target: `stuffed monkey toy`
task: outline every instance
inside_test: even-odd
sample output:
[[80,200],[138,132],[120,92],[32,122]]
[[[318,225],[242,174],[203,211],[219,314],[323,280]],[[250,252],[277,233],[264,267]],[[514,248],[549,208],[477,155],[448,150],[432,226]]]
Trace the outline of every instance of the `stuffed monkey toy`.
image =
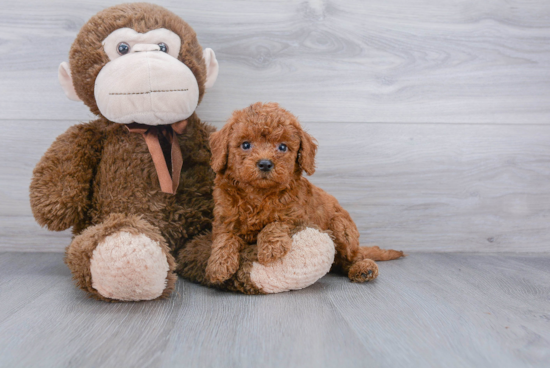
[[[210,167],[209,134],[215,130],[201,121],[195,111],[207,88],[213,86],[218,73],[218,63],[212,49],[202,49],[192,28],[178,16],[160,6],[144,3],[120,5],[105,9],[91,18],[79,32],[70,50],[69,62],[59,66],[59,81],[70,99],[84,102],[98,118],[94,121],[73,126],[57,138],[34,169],[30,190],[31,207],[36,221],[50,230],[60,231],[72,228],[73,238],[66,250],[65,260],[78,286],[97,299],[107,301],[127,301],[150,300],[170,296],[178,274],[200,283],[210,253],[213,210],[212,190],[214,174]],[[288,264],[282,274],[279,265],[259,265],[252,254],[243,254],[246,260],[232,278],[218,288],[259,293],[277,292],[308,286],[326,273],[333,259],[327,260],[315,274],[300,265]],[[302,247],[327,246],[329,258],[334,256],[334,246],[327,234],[316,233],[293,245],[298,253]],[[259,275],[263,283],[253,281],[252,275]],[[276,279],[276,288],[269,285],[269,279]],[[179,251],[182,255],[177,266],[175,258]]]
[[59,68],[59,80],[66,94],[70,99],[83,101],[98,118],[94,121],[73,126],[57,138],[34,169],[30,190],[31,207],[37,223],[57,232],[72,227],[74,236],[66,251],[66,261],[78,286],[98,299],[109,301],[149,300],[169,296],[176,281],[174,253],[196,236],[210,229],[213,209],[212,188],[213,173],[210,168],[209,133],[215,129],[201,122],[194,111],[203,97],[205,90],[214,84],[218,73],[218,63],[212,49],[202,49],[192,28],[178,16],[160,6],[139,3],[118,5],[104,10],[92,17],[80,30],[70,50],[69,63],[62,63]]

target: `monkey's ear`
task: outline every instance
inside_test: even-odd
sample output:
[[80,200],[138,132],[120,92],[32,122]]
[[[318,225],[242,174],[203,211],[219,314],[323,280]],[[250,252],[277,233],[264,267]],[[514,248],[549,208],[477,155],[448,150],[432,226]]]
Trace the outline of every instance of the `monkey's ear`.
[[218,131],[211,134],[209,139],[212,156],[211,161],[211,166],[214,172],[218,173],[224,171],[227,166],[228,156],[228,149],[230,128],[230,124],[226,124],[222,129]]
[[214,51],[209,48],[203,49],[203,57],[205,61],[206,65],[206,77],[205,88],[209,88],[213,86],[216,80],[218,75],[219,67]]
[[312,175],[315,171],[315,157],[317,149],[317,144],[315,139],[310,135],[306,132],[302,130],[300,134],[301,139],[301,143],[300,148],[298,152],[298,163],[302,169],[309,175]]
[[77,101],[81,101],[81,100],[76,93],[73,82],[69,65],[67,62],[62,62],[59,67],[58,72],[58,78],[61,85],[66,95],[70,100]]

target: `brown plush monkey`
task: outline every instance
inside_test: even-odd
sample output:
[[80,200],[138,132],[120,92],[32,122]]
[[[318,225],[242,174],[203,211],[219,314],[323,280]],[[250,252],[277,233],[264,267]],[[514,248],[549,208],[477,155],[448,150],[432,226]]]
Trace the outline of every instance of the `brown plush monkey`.
[[[37,222],[51,230],[61,231],[72,227],[74,237],[66,252],[66,261],[78,286],[97,299],[108,301],[150,300],[169,296],[176,281],[174,255],[179,251],[177,272],[194,281],[206,283],[203,278],[211,247],[212,193],[214,174],[209,165],[211,156],[208,139],[214,129],[201,122],[194,112],[204,93],[217,78],[218,66],[213,50],[202,49],[192,28],[180,18],[162,7],[144,3],[116,5],[98,13],[83,26],[71,48],[69,64],[63,62],[59,69],[60,82],[69,98],[83,101],[99,119],[89,123],[75,125],[56,139],[35,168],[30,189],[31,206]],[[270,293],[309,286],[327,272],[334,257],[334,245],[328,235],[312,229],[308,237],[298,237],[287,257],[268,265],[258,265],[256,253],[243,251],[241,267],[227,283],[216,287],[251,293]],[[310,248],[326,249],[323,257],[296,262]]]
[[68,97],[75,100],[82,100],[99,119],[73,126],[53,143],[35,168],[30,190],[31,207],[37,222],[51,230],[60,231],[72,227],[75,236],[66,251],[66,261],[78,286],[100,300],[147,300],[168,296],[174,288],[176,278],[174,254],[190,240],[211,228],[213,173],[210,168],[209,134],[213,129],[200,121],[194,111],[202,99],[205,89],[213,85],[219,68],[212,49],[202,49],[192,28],[178,16],[159,6],[143,3],[114,6],[102,11],[90,19],[80,31],[70,50],[70,62],[60,64],[59,79]]

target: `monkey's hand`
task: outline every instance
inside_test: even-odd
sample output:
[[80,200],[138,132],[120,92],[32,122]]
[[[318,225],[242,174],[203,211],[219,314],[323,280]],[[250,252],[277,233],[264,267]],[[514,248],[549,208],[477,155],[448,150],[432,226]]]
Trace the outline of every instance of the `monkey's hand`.
[[206,278],[212,283],[222,283],[227,280],[236,273],[239,267],[239,252],[241,248],[241,243],[237,237],[228,233],[222,233],[214,236],[212,247],[212,251],[206,269]]
[[290,249],[292,244],[292,240],[290,236],[290,226],[287,224],[279,222],[274,222],[265,226],[259,234],[257,239],[258,253],[258,260],[261,265],[266,265],[286,255]]
[[30,187],[30,202],[34,217],[39,224],[55,231],[61,231],[69,228],[85,217],[90,204],[90,188],[96,166],[99,161],[103,143],[99,122],[93,122],[73,126],[55,140],[34,169]]

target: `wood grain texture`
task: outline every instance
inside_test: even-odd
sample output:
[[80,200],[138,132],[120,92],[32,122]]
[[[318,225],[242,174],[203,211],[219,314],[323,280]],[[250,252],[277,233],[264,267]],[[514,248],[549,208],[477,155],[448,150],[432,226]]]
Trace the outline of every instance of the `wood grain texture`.
[[187,367],[485,367],[547,367],[550,363],[550,255],[412,254],[403,260],[380,263],[380,277],[370,284],[355,284],[340,275],[328,275],[309,288],[299,291],[263,296],[248,296],[216,291],[180,279],[171,298],[164,301],[112,304],[91,300],[73,286],[70,275],[59,254],[3,253],[0,258],[0,367],[54,366],[95,367],[100,366]]
[[[299,115],[306,122],[400,122],[548,124],[550,87],[550,2],[543,0],[438,1],[434,0],[342,1],[197,1],[155,1],[186,19],[197,31],[201,44],[216,51],[221,69],[218,83],[206,96],[199,110],[202,117],[211,121],[224,121],[233,110],[257,101],[279,101]],[[67,58],[70,46],[81,26],[96,12],[119,1],[24,0],[4,2],[0,16],[0,108],[4,119],[62,119],[87,120],[91,117],[84,105],[66,100],[57,81],[57,66]]]
[[550,197],[549,137],[550,131],[545,126],[463,125],[351,124],[320,124],[311,126],[310,131],[319,138],[320,148],[318,157],[319,171],[311,180],[338,198],[341,203],[352,215],[362,233],[362,242],[375,243],[385,247],[409,250],[444,251],[550,251],[550,226],[548,222]]
[[[363,242],[407,250],[444,251],[549,251],[550,245],[549,204],[550,200],[548,127],[550,108],[550,3],[544,0],[438,1],[431,0],[347,1],[236,1],[192,2],[158,1],[184,18],[196,29],[202,46],[216,49],[221,68],[219,80],[199,108],[200,117],[220,127],[233,110],[259,100],[277,101],[296,114],[320,143],[317,174],[311,180],[336,196],[351,213],[360,228]],[[69,243],[70,233],[49,233],[34,224],[28,202],[28,188],[32,169],[52,141],[72,124],[93,118],[84,106],[67,100],[57,83],[57,66],[67,58],[69,47],[80,27],[96,12],[116,2],[106,1],[47,1],[26,0],[3,4],[0,20],[0,129],[5,147],[0,154],[0,250],[60,251]]]
[[[550,126],[520,125],[408,124],[328,124],[304,124],[307,130],[319,140],[318,169],[310,180],[336,197],[351,214],[360,229],[363,243],[404,250],[443,251],[517,251],[550,252],[550,225],[548,221],[550,197],[550,143]],[[62,251],[69,242],[70,233],[53,233],[39,229],[33,220],[28,198],[28,189],[33,167],[57,134],[61,134],[71,124],[46,121],[25,121],[26,131],[13,126],[0,125],[0,135],[5,137],[6,148],[0,152],[0,161],[5,163],[0,169],[0,250]],[[28,136],[27,131],[38,131],[45,126],[49,126],[45,133]]]

